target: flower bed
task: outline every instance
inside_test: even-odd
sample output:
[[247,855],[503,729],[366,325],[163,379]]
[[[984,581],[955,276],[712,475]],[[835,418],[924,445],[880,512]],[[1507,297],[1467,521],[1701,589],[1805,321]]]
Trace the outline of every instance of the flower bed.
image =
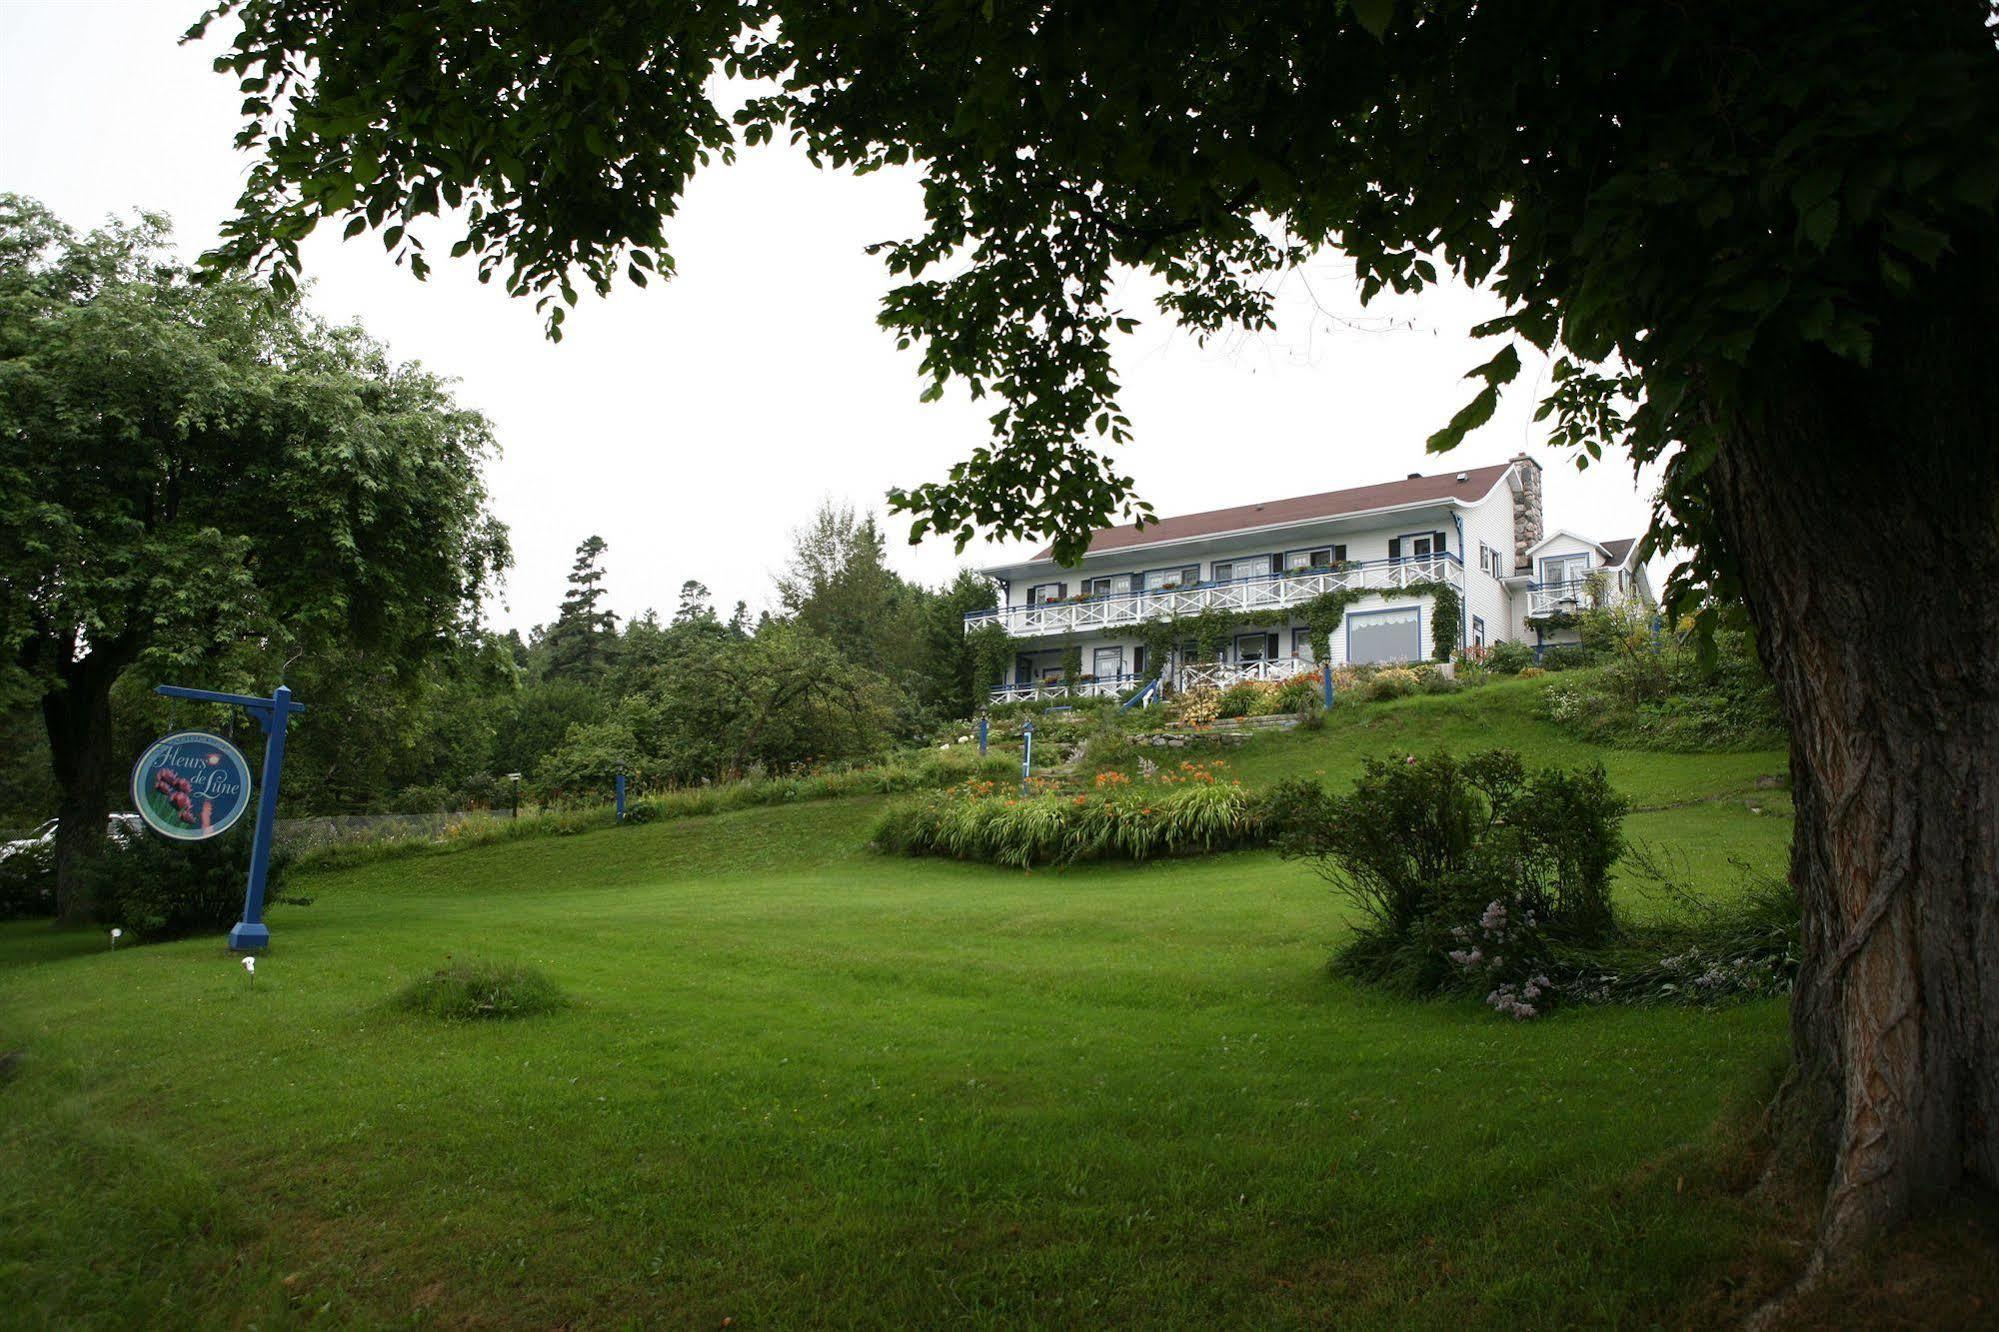
[[1263,844],[1265,833],[1258,799],[1226,773],[1226,765],[1218,760],[1205,763],[1184,762],[1151,778],[1134,779],[1118,771],[1104,771],[1084,790],[1065,790],[1043,784],[1024,796],[990,781],[976,781],[890,807],[876,826],[872,845],[883,852],[933,856],[1018,866],[1112,859],[1140,861],[1170,855],[1207,853]]

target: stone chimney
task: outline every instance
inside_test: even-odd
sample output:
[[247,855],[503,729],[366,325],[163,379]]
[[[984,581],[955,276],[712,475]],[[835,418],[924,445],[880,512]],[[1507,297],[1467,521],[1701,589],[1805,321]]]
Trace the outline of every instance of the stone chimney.
[[1523,451],[1512,458],[1514,484],[1512,488],[1515,551],[1514,568],[1519,569],[1526,565],[1528,551],[1542,540],[1544,535],[1541,466]]

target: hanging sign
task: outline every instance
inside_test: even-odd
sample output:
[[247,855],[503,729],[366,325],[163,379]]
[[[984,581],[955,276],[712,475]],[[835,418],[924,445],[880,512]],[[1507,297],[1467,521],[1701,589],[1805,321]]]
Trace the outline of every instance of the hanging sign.
[[249,808],[252,786],[249,767],[243,755],[227,740],[206,732],[186,731],[170,734],[155,742],[134,765],[131,782],[132,801],[143,820],[157,832],[173,840],[200,841],[225,833]]

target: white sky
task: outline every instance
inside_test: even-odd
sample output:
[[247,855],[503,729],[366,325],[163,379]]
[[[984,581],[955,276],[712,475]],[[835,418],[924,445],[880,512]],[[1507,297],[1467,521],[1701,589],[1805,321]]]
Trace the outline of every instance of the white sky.
[[[737,597],[763,606],[793,530],[827,496],[882,511],[886,489],[933,479],[985,439],[986,406],[959,399],[920,405],[916,352],[900,352],[873,320],[888,277],[863,245],[919,231],[922,216],[914,172],[854,178],[816,169],[781,145],[697,177],[669,231],[679,278],[600,301],[586,294],[557,345],[546,342],[531,304],[475,282],[471,262],[445,259],[451,235],[426,235],[436,271],[422,284],[391,264],[375,239],[317,235],[304,249],[314,307],[331,319],[358,319],[398,356],[457,379],[460,399],[491,417],[505,452],[489,473],[496,512],[512,529],[517,562],[493,619],[520,628],[552,618],[576,544],[593,531],[609,542],[606,587],[619,614],[671,609],[683,578],[707,582],[724,614]],[[1486,464],[1528,447],[1546,468],[1547,524],[1610,539],[1642,531],[1649,506],[1621,453],[1580,472],[1533,425],[1535,359],[1493,420],[1444,460],[1425,456],[1422,441],[1471,395],[1461,376],[1497,349],[1467,334],[1498,302],[1455,286],[1363,309],[1339,256],[1324,255],[1305,276],[1285,279],[1278,332],[1202,348],[1152,311],[1144,281],[1128,284],[1128,308],[1144,322],[1117,350],[1137,442],[1117,458],[1161,516]],[[189,257],[210,244],[238,191],[248,162],[232,148],[240,94],[207,66],[218,44],[176,45],[202,0],[0,0],[0,189],[35,196],[79,227],[139,206],[170,212]],[[906,546],[907,521],[891,519],[892,561],[903,574],[937,584],[963,563],[987,563],[1032,550],[1032,543]]]

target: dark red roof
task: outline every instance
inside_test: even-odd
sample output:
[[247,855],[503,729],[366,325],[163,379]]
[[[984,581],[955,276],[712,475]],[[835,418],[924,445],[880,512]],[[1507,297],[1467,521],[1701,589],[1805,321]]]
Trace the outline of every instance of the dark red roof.
[[[1490,466],[1361,487],[1159,519],[1140,529],[1132,523],[1098,530],[1093,534],[1088,554],[1097,554],[1137,545],[1205,537],[1242,530],[1316,520],[1429,501],[1475,501],[1484,497],[1508,470],[1510,462]],[[1042,549],[1033,559],[1044,560],[1052,557],[1052,546]]]
[[1614,567],[1622,565],[1632,547],[1636,544],[1637,538],[1624,538],[1600,543],[1607,556],[1610,565]]

